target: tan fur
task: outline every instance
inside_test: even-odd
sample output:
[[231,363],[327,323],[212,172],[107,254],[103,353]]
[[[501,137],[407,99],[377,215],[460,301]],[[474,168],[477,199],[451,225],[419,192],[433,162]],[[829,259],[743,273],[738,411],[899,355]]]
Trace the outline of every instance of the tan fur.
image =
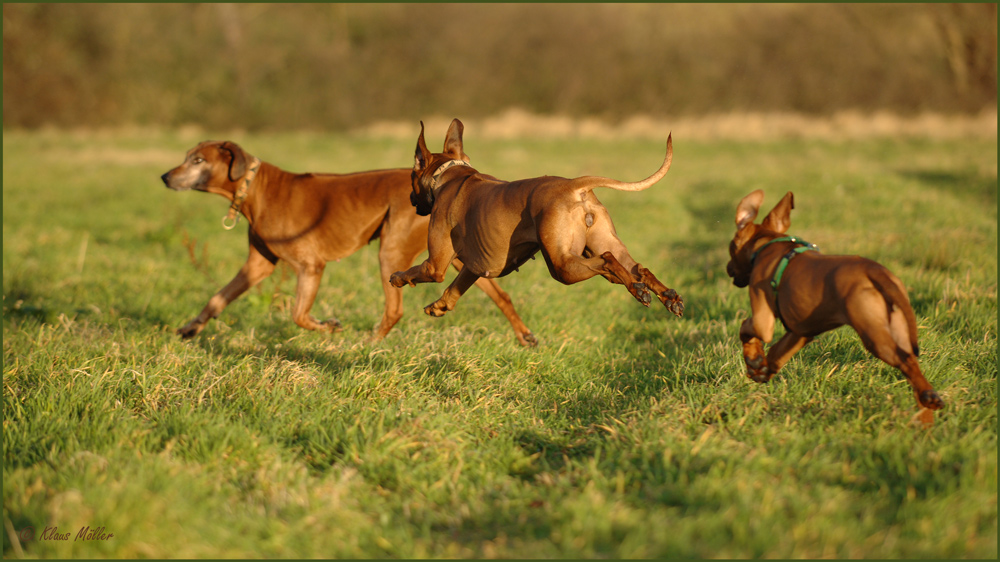
[[[901,281],[879,263],[857,256],[829,256],[814,252],[803,252],[789,262],[776,293],[770,284],[780,259],[797,245],[791,242],[777,242],[762,249],[753,261],[750,257],[768,242],[784,235],[790,225],[790,213],[794,206],[793,194],[789,191],[759,225],[753,223],[763,199],[763,191],[756,190],[741,200],[736,213],[737,231],[731,245],[727,272],[737,287],[749,287],[752,315],[741,325],[740,334],[748,376],[756,382],[766,382],[799,350],[821,333],[846,324],[854,328],[869,351],[884,362],[901,370],[913,388],[918,404],[931,410],[940,409],[945,405],[922,374],[917,361],[918,354],[916,320]],[[781,318],[787,329],[786,334],[764,354],[763,344],[771,342],[776,318]],[[933,420],[929,412],[920,419]]]
[[447,162],[469,161],[463,146],[464,125],[456,118],[448,129],[442,153],[431,153],[426,147],[422,122],[412,175],[413,200],[419,214],[429,214],[431,218],[428,243],[429,256],[425,262],[390,276],[394,287],[442,281],[444,268],[457,256],[466,266],[438,301],[424,308],[429,315],[440,316],[451,310],[470,285],[478,279],[501,277],[514,271],[540,250],[553,278],[565,284],[573,284],[600,275],[613,283],[622,284],[645,307],[651,302],[650,289],[668,310],[679,316],[683,313],[683,300],[633,259],[617,235],[609,213],[591,191],[600,186],[627,191],[647,189],[667,173],[672,159],[672,143],[668,136],[666,156],[658,171],[641,182],[628,183],[606,178],[588,176],[574,179],[548,176],[508,182],[481,173],[469,165],[453,165],[436,178],[436,170]]
[[[409,266],[426,247],[429,220],[415,213],[410,200],[410,171],[406,169],[385,170],[345,174],[293,174],[262,161],[241,212],[249,224],[249,257],[237,275],[211,299],[201,313],[177,332],[186,338],[195,336],[231,302],[272,273],[279,258],[289,263],[298,276],[293,318],[301,328],[331,332],[341,329],[337,319],[318,321],[310,313],[327,262],[349,256],[376,238],[380,239],[379,262],[386,309],[374,333],[377,338],[384,338],[403,315],[402,292],[389,284],[390,273]],[[179,191],[192,189],[217,194],[231,200],[245,173],[247,162],[253,159],[233,142],[205,141],[190,150],[182,164],[162,175],[166,187]],[[484,279],[475,283],[494,300],[511,324],[521,345],[536,345],[535,338],[516,313],[509,297],[493,280]],[[454,259],[449,264],[461,269],[461,263]]]

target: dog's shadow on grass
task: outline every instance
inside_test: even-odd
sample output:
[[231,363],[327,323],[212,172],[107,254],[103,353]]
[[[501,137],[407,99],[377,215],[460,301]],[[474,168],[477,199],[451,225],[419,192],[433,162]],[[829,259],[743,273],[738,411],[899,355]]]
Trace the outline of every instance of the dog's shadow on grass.
[[290,323],[277,322],[254,326],[237,321],[231,329],[222,334],[211,334],[204,332],[190,341],[208,354],[227,360],[253,355],[266,361],[278,359],[298,364],[314,372],[327,383],[340,386],[335,380],[345,377],[397,379],[392,386],[414,384],[419,391],[434,395],[444,400],[461,399],[467,394],[463,384],[483,366],[456,352],[464,344],[449,340],[444,343],[430,341],[419,344],[420,350],[405,350],[397,354],[392,333],[386,340],[377,340],[372,330],[349,328],[334,334],[305,331]]
[[[304,331],[293,324],[280,322],[251,325],[238,320],[231,328],[223,331],[212,326],[186,342],[202,349],[206,353],[221,359],[236,359],[252,355],[264,359],[269,357],[306,365],[328,377],[349,369],[357,360],[359,350],[366,346],[346,345],[346,341],[330,341],[329,345],[317,344],[322,338],[338,338],[339,334],[328,334]],[[360,336],[351,340],[362,340]]]

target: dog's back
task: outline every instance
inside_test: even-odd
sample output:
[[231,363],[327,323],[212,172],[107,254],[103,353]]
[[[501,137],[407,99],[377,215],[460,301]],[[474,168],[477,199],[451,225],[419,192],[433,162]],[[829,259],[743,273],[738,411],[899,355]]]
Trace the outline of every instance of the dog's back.
[[262,209],[254,219],[254,231],[280,256],[282,246],[299,247],[304,243],[314,247],[325,262],[346,257],[381,235],[383,226],[390,213],[408,230],[428,220],[415,214],[409,201],[409,169],[395,169],[345,174],[289,173],[271,167],[261,170],[269,175],[266,190],[259,194],[259,204]]

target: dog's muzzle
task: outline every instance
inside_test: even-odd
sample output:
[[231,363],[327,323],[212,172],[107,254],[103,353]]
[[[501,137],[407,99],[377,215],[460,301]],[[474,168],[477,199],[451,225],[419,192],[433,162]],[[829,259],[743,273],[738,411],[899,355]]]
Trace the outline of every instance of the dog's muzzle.
[[194,185],[190,185],[187,181],[178,178],[176,172],[176,168],[161,175],[161,179],[166,187],[174,191],[203,190],[204,184],[204,180],[201,180]]
[[427,216],[430,214],[433,207],[433,192],[430,193],[428,197],[429,201],[418,198],[416,192],[410,192],[410,198],[411,204],[415,207],[416,213],[420,216]]
[[749,275],[741,275],[732,261],[727,264],[726,271],[727,269],[727,275],[733,278],[733,284],[739,288],[746,288],[749,284]]
[[185,188],[180,188],[174,185],[172,185],[171,180],[170,173],[169,171],[161,175],[161,179],[167,188],[176,191],[181,191]]

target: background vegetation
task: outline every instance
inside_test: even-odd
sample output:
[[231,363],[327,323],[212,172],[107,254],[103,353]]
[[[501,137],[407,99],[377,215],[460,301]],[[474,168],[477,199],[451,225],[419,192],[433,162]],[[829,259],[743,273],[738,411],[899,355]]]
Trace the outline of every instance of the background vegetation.
[[[385,342],[369,341],[382,306],[374,244],[327,269],[315,311],[318,318],[337,316],[348,329],[334,336],[300,331],[289,318],[295,283],[285,268],[226,311],[195,341],[183,342],[174,334],[243,263],[246,235],[218,226],[228,204],[217,196],[166,191],[157,178],[202,137],[196,132],[44,132],[4,134],[3,281],[4,557],[659,557],[986,557],[997,555],[997,144],[993,139],[687,141],[675,134],[675,163],[666,180],[639,195],[600,191],[630,252],[687,299],[685,318],[639,306],[622,288],[598,279],[567,288],[550,279],[540,259],[501,281],[541,342],[537,349],[519,349],[505,321],[486,296],[471,291],[445,319],[430,319],[419,310],[441,293],[441,285],[406,289],[406,317]],[[772,205],[786,189],[797,193],[792,229],[830,253],[862,253],[885,263],[907,283],[918,319],[923,369],[948,404],[931,430],[914,428],[914,398],[899,374],[868,355],[850,329],[824,334],[765,387],[743,375],[737,331],[748,310],[746,291],[733,288],[724,271],[735,206],[741,196],[760,186]],[[663,141],[484,139],[470,125],[465,147],[476,165],[503,178],[592,173],[638,180],[657,166]],[[238,138],[250,152],[291,170],[348,170],[409,164],[414,139],[273,132]],[[115,534],[105,541],[19,541],[25,527],[75,533],[86,524]]]
[[481,118],[515,106],[532,113],[598,117],[615,120],[642,113],[656,117],[740,111],[789,111],[823,115],[839,110],[959,113],[996,107],[997,4],[766,5],[550,4],[463,5],[459,4],[4,4],[3,8],[3,118],[5,127],[197,124],[221,128],[338,130],[378,120],[413,120],[433,114]]

